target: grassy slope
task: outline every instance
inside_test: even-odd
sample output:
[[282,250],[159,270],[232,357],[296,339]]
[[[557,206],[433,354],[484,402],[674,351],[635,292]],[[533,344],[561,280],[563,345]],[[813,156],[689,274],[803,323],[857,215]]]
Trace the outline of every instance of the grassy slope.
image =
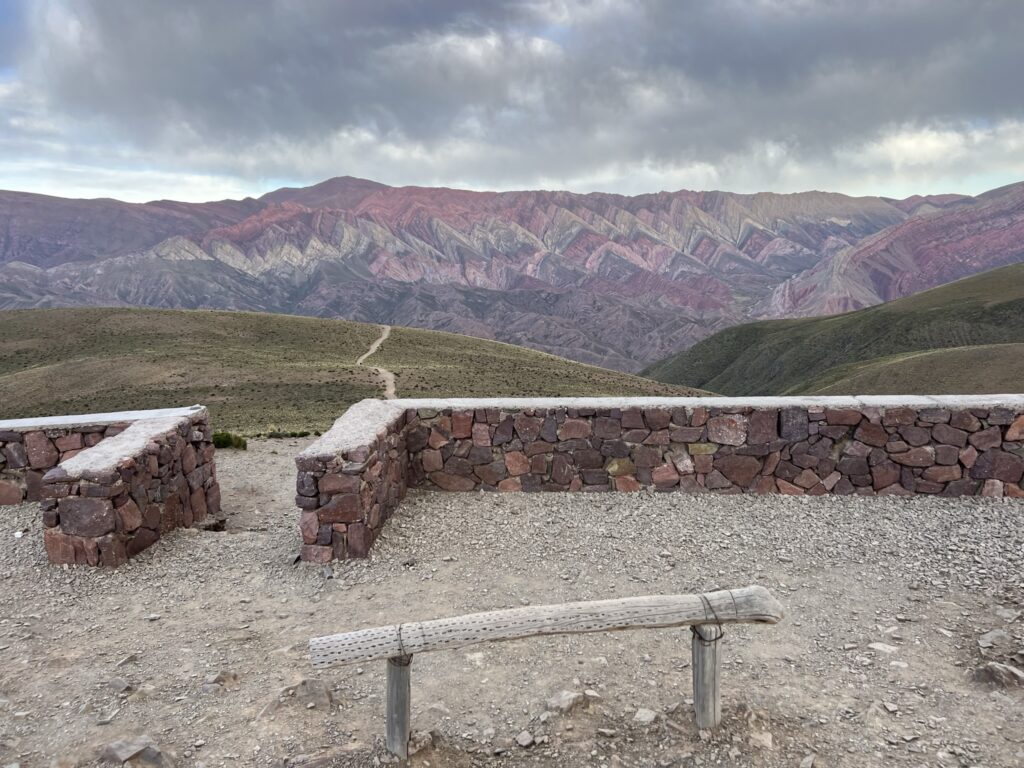
[[679,354],[651,366],[643,373],[659,380],[705,388],[728,395],[841,393],[856,394],[888,394],[912,391],[936,394],[1020,392],[1019,342],[1024,341],[1024,265],[1012,265],[875,307],[835,316],[758,322],[727,329]]
[[[185,405],[198,402],[210,406],[215,427],[248,433],[324,429],[354,401],[382,393],[373,371],[354,362],[380,334],[378,325],[258,313],[124,309],[49,309],[0,312],[0,418]],[[469,396],[639,394],[686,394],[684,389],[519,348],[452,334],[396,328],[387,343],[366,364],[393,368],[398,378],[398,396],[464,395]]]

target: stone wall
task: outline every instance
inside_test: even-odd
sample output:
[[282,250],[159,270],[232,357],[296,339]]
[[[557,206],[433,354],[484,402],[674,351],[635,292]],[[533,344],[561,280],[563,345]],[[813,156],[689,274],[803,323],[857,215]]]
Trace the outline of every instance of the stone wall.
[[214,461],[214,448],[206,408],[196,408],[0,422],[0,434],[6,438],[4,447],[10,479],[20,471],[24,479],[20,482],[8,480],[12,503],[20,503],[24,486],[30,499],[39,498],[44,526],[44,544],[51,563],[117,566],[155,542],[160,536],[177,527],[199,523],[209,514],[220,514],[220,494]]
[[127,422],[107,424],[85,424],[74,427],[56,427],[44,429],[20,430],[0,430],[0,506],[19,504],[24,500],[39,501],[43,474],[64,460],[71,458],[86,448],[94,446],[105,438],[118,434],[128,426]]
[[[363,556],[408,485],[451,491],[636,491],[646,486],[662,491],[745,493],[900,495],[929,494],[1021,497],[1024,472],[1024,396],[965,397],[540,399],[534,400],[423,400],[365,401],[356,405],[317,443],[299,457],[299,502],[303,510],[304,559]],[[326,477],[345,475],[345,520],[333,524],[338,502],[320,486]],[[328,524],[359,532],[359,547],[328,546]],[[339,482],[327,479],[325,487],[334,488]]]
[[[382,527],[405,495],[409,459],[405,443],[405,410],[373,414],[382,426],[352,445],[336,440],[346,436],[346,432],[333,430],[295,459],[298,468],[296,501],[301,510],[299,526],[303,541],[300,554],[303,560],[321,562],[350,557],[365,557]],[[375,411],[379,401],[362,401],[362,410]]]
[[180,408],[6,420],[0,420],[0,506],[18,504],[25,500],[39,502],[43,475],[61,462],[70,459],[85,449],[95,446],[104,439],[121,433],[132,423],[139,420],[188,415],[202,406],[194,406],[189,408]]

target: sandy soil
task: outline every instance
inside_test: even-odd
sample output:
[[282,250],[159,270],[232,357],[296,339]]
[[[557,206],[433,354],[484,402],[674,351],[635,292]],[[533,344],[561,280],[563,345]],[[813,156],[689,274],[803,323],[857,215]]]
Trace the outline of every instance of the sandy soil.
[[[1004,633],[984,653],[1007,661],[1024,646],[1024,504],[988,500],[866,499],[659,495],[551,495],[411,494],[368,560],[325,567],[297,564],[292,457],[306,441],[250,441],[250,451],[217,453],[228,521],[223,532],[178,531],[120,569],[55,568],[46,564],[35,505],[0,509],[0,766],[94,765],[109,742],[145,733],[158,745],[167,764],[194,766],[366,766],[388,761],[383,745],[383,663],[313,672],[305,656],[308,637],[376,625],[519,605],[763,584],[781,600],[789,615],[779,626],[728,628],[723,673],[724,728],[710,736],[697,734],[690,707],[689,632],[658,630],[533,639],[417,656],[413,668],[413,729],[435,737],[410,760],[412,765],[817,766],[1024,766],[1024,690],[975,681],[971,673],[985,662],[978,637],[994,629]],[[545,702],[560,691],[588,690],[600,697],[568,714],[547,714]],[[525,729],[536,742],[525,749],[513,741]],[[635,720],[638,708],[655,712],[651,725]]]

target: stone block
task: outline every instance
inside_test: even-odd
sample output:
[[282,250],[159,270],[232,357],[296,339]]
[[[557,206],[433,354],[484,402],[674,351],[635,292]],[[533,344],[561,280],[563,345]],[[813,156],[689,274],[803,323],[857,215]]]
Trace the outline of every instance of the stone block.
[[63,533],[75,536],[95,538],[114,531],[116,522],[113,504],[109,499],[75,497],[61,498],[58,504],[61,529]]
[[715,443],[734,446],[743,445],[747,440],[747,418],[741,415],[725,415],[710,418],[707,423],[708,441]]
[[322,564],[330,563],[333,558],[333,548],[329,546],[303,544],[300,548],[300,558],[302,561]]
[[428,475],[430,481],[443,490],[450,491],[472,491],[476,486],[477,482],[472,478],[448,473],[443,471],[432,473]]
[[974,479],[993,479],[1008,483],[1019,483],[1024,475],[1024,458],[1008,452],[997,449],[992,449],[981,454],[970,470],[970,477]]
[[316,511],[321,523],[344,523],[353,522],[362,518],[363,514],[363,504],[359,494],[340,494],[333,496],[327,504],[321,507]]
[[879,447],[885,445],[889,438],[888,433],[883,425],[869,422],[863,422],[855,431],[854,436],[857,440],[866,445]]
[[928,467],[935,463],[935,451],[933,447],[929,446],[916,447],[902,453],[891,454],[891,459],[898,464],[909,467]]
[[1002,442],[1002,434],[999,426],[993,426],[986,429],[974,433],[969,436],[968,441],[978,452],[985,451],[1000,446]]
[[954,428],[946,424],[937,424],[932,431],[932,435],[935,441],[941,444],[961,448],[967,446],[968,432],[963,430]]
[[714,468],[730,481],[743,488],[749,487],[762,468],[762,462],[755,457],[739,455],[718,456],[714,461]]
[[799,408],[786,408],[780,411],[780,435],[782,439],[792,442],[808,439],[809,434],[809,419],[806,410]]

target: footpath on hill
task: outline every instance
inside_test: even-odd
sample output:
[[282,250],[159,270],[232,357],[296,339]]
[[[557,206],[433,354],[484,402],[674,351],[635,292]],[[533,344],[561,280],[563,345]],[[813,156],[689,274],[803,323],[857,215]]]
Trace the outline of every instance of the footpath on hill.
[[[396,399],[396,384],[395,375],[390,371],[384,368],[376,366],[367,366],[375,370],[383,386],[385,399]],[[371,345],[366,352],[357,359],[356,364],[360,366],[364,365],[367,359],[376,353],[385,340],[390,336],[391,330],[391,325],[383,325],[381,334]]]

